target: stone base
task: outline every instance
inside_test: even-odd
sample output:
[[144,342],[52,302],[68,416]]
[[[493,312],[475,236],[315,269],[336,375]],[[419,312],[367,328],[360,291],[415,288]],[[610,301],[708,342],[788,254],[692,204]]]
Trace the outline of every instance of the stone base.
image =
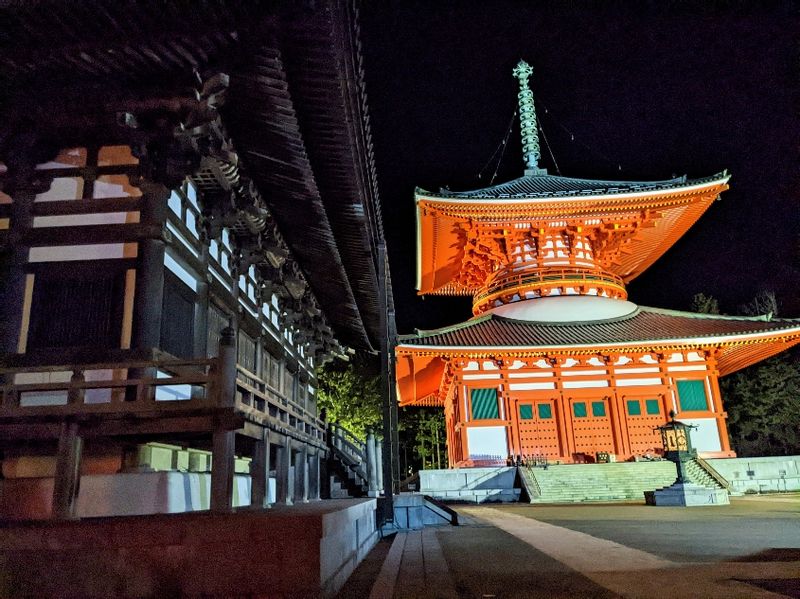
[[468,502],[472,503],[509,502],[519,502],[520,488],[516,486],[517,469],[513,467],[470,468],[431,470],[420,470],[420,492],[445,502]]
[[419,529],[429,526],[448,526],[452,524],[451,515],[441,508],[428,500],[421,494],[412,493],[402,493],[393,497],[394,513],[394,520],[391,528],[386,528],[387,532],[399,529]]
[[[209,509],[211,474],[192,472],[151,472],[87,475],[81,476],[80,489],[77,501],[77,514],[78,518],[178,513]],[[50,519],[53,490],[53,477],[36,478],[13,478],[0,481],[0,520]],[[250,476],[237,474],[234,478],[233,491],[233,504],[236,508],[250,505],[251,481]],[[274,504],[276,498],[276,486],[274,477],[269,480],[269,501]]]
[[334,596],[351,573],[378,540],[375,499],[315,501],[294,506],[276,506],[268,510],[244,510],[238,513],[218,514],[200,512],[168,515],[119,517],[53,522],[4,523],[0,529],[0,595],[33,597],[164,597],[228,597],[313,598]]
[[650,492],[644,492],[647,505],[666,506],[683,506],[687,507],[717,505],[726,505],[730,503],[728,492],[724,489],[712,489],[689,483],[675,483],[670,486]]

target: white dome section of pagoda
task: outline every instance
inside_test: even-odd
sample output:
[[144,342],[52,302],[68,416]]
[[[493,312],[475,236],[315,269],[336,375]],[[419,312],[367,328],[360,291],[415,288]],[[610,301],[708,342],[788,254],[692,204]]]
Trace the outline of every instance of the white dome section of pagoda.
[[499,306],[487,311],[486,313],[517,320],[536,322],[573,322],[606,320],[630,315],[637,310],[638,306],[630,301],[590,295],[553,296],[519,301]]

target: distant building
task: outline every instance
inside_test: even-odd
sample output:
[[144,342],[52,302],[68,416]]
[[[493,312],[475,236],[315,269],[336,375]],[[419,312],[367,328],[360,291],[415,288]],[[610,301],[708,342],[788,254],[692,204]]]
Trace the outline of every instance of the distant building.
[[505,462],[509,456],[535,457],[564,463],[594,461],[602,452],[621,460],[662,451],[655,427],[665,423],[671,410],[683,421],[695,425],[693,444],[703,456],[732,457],[718,378],[754,363],[800,342],[800,321],[698,314],[644,307],[628,301],[625,285],[656,261],[694,223],[728,185],[727,172],[692,181],[685,177],[651,182],[585,180],[551,175],[539,167],[538,126],[528,79],[533,70],[522,61],[513,72],[520,82],[519,107],[526,170],[523,177],[491,187],[467,192],[417,190],[417,286],[420,294],[473,296],[473,319],[453,326],[401,336],[396,349],[399,405],[435,406],[444,408],[450,467]]
[[3,40],[0,47],[0,249],[2,253],[0,316],[0,518],[71,517],[180,511],[316,499],[325,494],[326,424],[317,407],[315,367],[348,348],[376,351],[383,344],[377,251],[383,240],[354,3],[334,0],[308,4],[134,2],[14,4],[3,7]]

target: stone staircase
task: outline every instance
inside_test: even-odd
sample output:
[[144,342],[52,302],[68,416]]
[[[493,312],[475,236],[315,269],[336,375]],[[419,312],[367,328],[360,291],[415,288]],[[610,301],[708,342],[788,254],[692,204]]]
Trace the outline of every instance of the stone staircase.
[[658,462],[633,462],[602,464],[590,464],[556,465],[545,468],[520,468],[521,480],[527,488],[531,503],[573,503],[599,501],[643,500],[643,491],[649,491],[670,485],[676,479],[676,469],[674,463],[667,461]]
[[[520,468],[521,479],[528,492],[531,503],[568,503],[637,500],[642,500],[645,491],[651,491],[671,485],[675,480],[677,475],[675,465],[667,460],[654,462],[633,462],[602,464],[589,464],[557,465],[544,468]],[[713,489],[727,488],[705,470],[697,460],[690,460],[686,466],[688,477],[695,484]]]
[[719,482],[708,472],[707,472],[697,460],[693,459],[686,462],[685,466],[688,477],[692,483],[708,488],[717,489],[725,489],[727,487]]

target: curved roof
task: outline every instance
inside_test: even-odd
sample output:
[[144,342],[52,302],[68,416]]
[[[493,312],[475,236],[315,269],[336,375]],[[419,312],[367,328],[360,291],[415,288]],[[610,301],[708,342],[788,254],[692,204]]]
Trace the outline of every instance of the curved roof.
[[401,336],[396,347],[397,361],[396,378],[401,405],[418,404],[437,394],[446,372],[446,358],[453,356],[479,357],[540,355],[547,353],[600,353],[606,351],[661,351],[684,348],[719,348],[718,365],[720,375],[726,375],[773,355],[800,342],[800,319],[772,319],[768,316],[752,317],[735,317],[683,312],[644,307],[640,307],[632,313],[621,317],[602,320],[558,323],[514,320],[490,314],[448,327]]
[[[643,272],[665,252],[686,232],[728,185],[729,175],[724,172],[705,178],[693,179],[682,177],[665,181],[645,182],[614,182],[541,175],[527,176],[493,187],[475,191],[430,193],[417,190],[417,288],[421,294],[472,295],[479,290],[459,283],[471,224],[479,222],[502,229],[512,223],[568,223],[608,227],[611,223],[632,222],[638,223],[634,230],[620,229],[618,233],[625,236],[626,248],[617,252],[607,269],[627,283]],[[608,243],[613,252],[620,244]]]
[[[379,346],[382,338],[377,274],[378,246],[383,237],[360,48],[356,3],[351,0],[327,0],[313,3],[267,3],[231,1],[182,3],[174,0],[152,3],[130,0],[73,2],[54,0],[46,2],[0,2],[0,103],[5,122],[21,128],[34,121],[45,139],[56,145],[114,140],[127,143],[131,129],[119,125],[117,115],[143,105],[167,110],[196,95],[197,73],[224,72],[231,78],[222,113],[222,123],[231,135],[231,150],[240,157],[242,170],[253,180],[340,342],[356,348],[371,349]],[[0,144],[16,138],[1,131]]]
[[670,189],[674,189],[713,180],[726,173],[721,174],[702,179],[690,180],[685,176],[659,181],[610,181],[573,178],[545,174],[524,176],[510,181],[486,188],[468,191],[456,191],[441,189],[437,194],[418,189],[419,194],[434,197],[462,199],[489,199],[553,197],[615,194]]
[[398,345],[446,348],[491,348],[520,349],[623,345],[659,342],[669,344],[691,342],[710,342],[729,337],[746,337],[760,334],[784,331],[800,336],[800,319],[770,319],[766,316],[752,317],[737,317],[674,311],[640,306],[630,314],[615,318],[591,321],[555,322],[526,321],[507,318],[493,314],[476,318],[463,323],[431,331],[418,331],[413,334],[399,336]]

